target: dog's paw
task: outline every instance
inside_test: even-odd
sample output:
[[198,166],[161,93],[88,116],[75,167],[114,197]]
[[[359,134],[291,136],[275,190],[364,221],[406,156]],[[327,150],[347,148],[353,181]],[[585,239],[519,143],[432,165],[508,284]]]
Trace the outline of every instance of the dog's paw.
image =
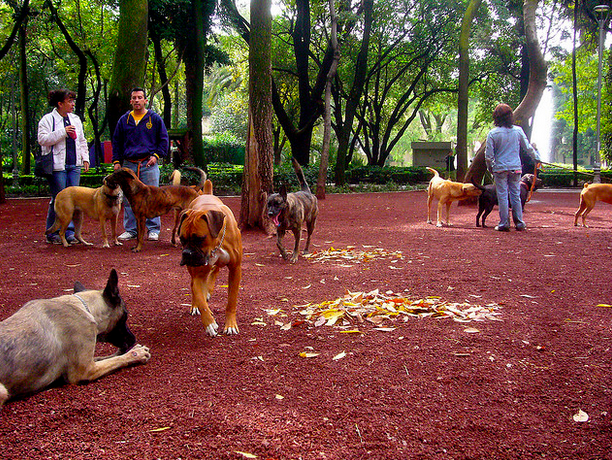
[[124,244],[120,242],[121,241],[116,240],[114,243],[115,246],[121,246]]
[[136,362],[145,363],[152,357],[148,348],[137,343],[132,349],[127,352],[131,358],[132,362]]
[[436,225],[436,227],[443,227],[443,224],[440,222],[439,221]]
[[211,337],[216,337],[218,334],[218,324],[215,322],[213,322],[206,327],[206,333]]
[[433,221],[429,220],[427,220],[427,224],[433,224]]
[[236,335],[239,333],[239,329],[237,325],[233,325],[235,326],[226,326],[226,328],[224,330],[224,334],[229,335]]
[[110,248],[110,244],[108,243],[104,243],[102,246],[102,248]]
[[193,316],[197,316],[201,315],[201,313],[198,307],[196,306],[192,306],[190,310],[190,314]]

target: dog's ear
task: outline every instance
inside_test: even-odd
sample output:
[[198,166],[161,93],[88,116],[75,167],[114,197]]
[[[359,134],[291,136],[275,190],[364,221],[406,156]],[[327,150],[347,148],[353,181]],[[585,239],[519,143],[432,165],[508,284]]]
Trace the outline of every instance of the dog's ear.
[[121,299],[119,295],[118,284],[118,276],[116,270],[112,269],[110,273],[108,281],[106,286],[103,292],[103,297],[106,301],[108,305],[115,307],[121,305]]
[[188,216],[191,212],[191,210],[185,210],[180,214],[179,218],[179,222],[177,230],[177,233],[180,237],[181,232],[181,228],[183,223]]
[[81,282],[77,281],[76,281],[74,285],[74,293],[82,292],[87,290]]
[[225,219],[225,215],[221,212],[217,211],[210,211],[203,216],[206,221],[207,221],[210,232],[212,237],[216,238],[221,230]]
[[287,188],[285,184],[282,184],[280,187],[278,194],[279,193],[285,200],[287,196]]

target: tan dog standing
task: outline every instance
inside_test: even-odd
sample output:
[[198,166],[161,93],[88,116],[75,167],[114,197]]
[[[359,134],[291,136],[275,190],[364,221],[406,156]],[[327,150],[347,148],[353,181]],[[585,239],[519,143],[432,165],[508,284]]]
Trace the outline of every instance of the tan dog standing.
[[588,227],[586,223],[586,217],[593,209],[597,201],[602,201],[609,204],[612,204],[612,184],[595,183],[595,184],[585,183],[583,189],[580,194],[580,202],[579,209],[575,212],[574,226],[578,226],[578,218],[581,217],[583,227]]
[[[133,171],[127,168],[120,168],[107,178],[109,184],[116,184],[120,186],[134,213],[137,223],[137,245],[131,250],[138,253],[142,250],[145,237],[147,233],[146,224],[146,219],[164,215],[172,210],[181,211],[187,208],[193,199],[200,195],[197,191],[189,187],[172,185],[159,187],[146,185],[139,179]],[[176,211],[171,243],[176,246],[176,233],[180,214]]]
[[[117,273],[113,268],[104,291],[85,289],[79,282],[75,283],[74,294],[50,299],[33,300],[27,303],[13,315],[0,323],[0,407],[10,398],[40,391],[62,378],[72,384],[95,380],[123,367],[139,363],[146,363],[150,357],[148,348],[136,344],[136,339],[127,326],[127,310],[119,294]],[[117,353],[108,357],[93,358],[97,341],[110,343],[118,348]]]
[[57,194],[54,203],[56,219],[52,227],[46,230],[47,235],[59,230],[59,236],[64,247],[70,246],[66,239],[66,231],[71,220],[74,222],[76,239],[85,245],[94,245],[85,241],[81,234],[84,214],[98,221],[101,227],[103,238],[103,248],[110,248],[106,230],[106,223],[109,219],[111,223],[111,237],[115,245],[121,245],[117,238],[116,230],[117,220],[121,205],[121,191],[117,184],[108,184],[107,177],[103,181],[103,185],[95,189],[78,186],[67,187]]
[[441,178],[438,172],[434,168],[427,167],[426,169],[433,173],[434,177],[430,180],[428,188],[428,199],[427,203],[428,209],[427,223],[432,224],[431,215],[431,206],[434,198],[438,200],[437,213],[437,221],[436,226],[442,227],[441,217],[442,207],[446,205],[446,224],[450,226],[450,207],[453,201],[458,201],[478,196],[483,192],[474,185],[470,183],[465,183],[455,182]]
[[204,194],[195,199],[181,215],[178,233],[183,247],[181,265],[186,265],[191,277],[192,306],[191,313],[200,315],[208,336],[217,336],[218,326],[208,305],[209,300],[215,286],[216,279],[221,268],[227,267],[229,271],[228,280],[228,302],[226,306],[226,318],[223,332],[227,334],[239,334],[236,316],[237,303],[241,277],[241,263],[243,251],[240,231],[233,213],[220,199],[212,195],[212,184],[208,179],[204,186]]

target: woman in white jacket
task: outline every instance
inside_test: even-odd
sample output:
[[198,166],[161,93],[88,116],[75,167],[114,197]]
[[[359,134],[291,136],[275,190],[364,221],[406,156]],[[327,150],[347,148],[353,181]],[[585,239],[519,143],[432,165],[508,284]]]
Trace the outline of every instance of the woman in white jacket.
[[[64,89],[50,91],[47,102],[55,109],[48,113],[40,120],[38,128],[38,141],[42,149],[42,154],[53,153],[53,174],[48,178],[51,197],[46,222],[46,228],[50,228],[55,220],[54,201],[57,194],[66,187],[79,185],[81,170],[89,171],[89,157],[87,143],[84,134],[82,122],[78,116],[72,113],[74,109],[76,94],[72,91]],[[71,223],[66,233],[67,241],[72,244],[79,243],[74,236],[74,227]],[[47,243],[61,244],[58,232],[47,236]]]

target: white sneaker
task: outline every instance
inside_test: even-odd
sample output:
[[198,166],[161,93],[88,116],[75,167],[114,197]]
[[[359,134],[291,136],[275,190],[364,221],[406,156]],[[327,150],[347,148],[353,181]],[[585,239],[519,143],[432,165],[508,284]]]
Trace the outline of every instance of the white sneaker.
[[149,232],[148,235],[148,240],[151,241],[158,241],[159,239],[159,233],[155,232]]
[[126,231],[117,237],[119,238],[117,239],[124,240],[129,240],[136,239],[136,234],[134,234],[128,231]]

